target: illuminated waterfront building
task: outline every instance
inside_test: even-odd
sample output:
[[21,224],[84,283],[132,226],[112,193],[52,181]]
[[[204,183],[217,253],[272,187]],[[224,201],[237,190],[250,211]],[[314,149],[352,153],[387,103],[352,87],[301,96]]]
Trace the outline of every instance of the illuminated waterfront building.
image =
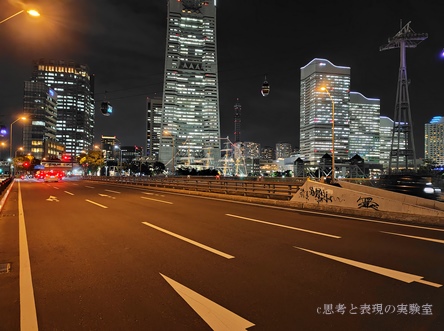
[[430,160],[437,165],[444,166],[444,117],[440,116],[434,116],[430,122],[425,124],[425,159]]
[[168,0],[168,7],[166,51],[165,59],[164,88],[163,92],[161,133],[159,145],[159,161],[165,164],[173,160],[173,166],[182,163],[191,166],[199,164],[210,164],[202,161],[211,159],[216,163],[220,158],[220,129],[219,106],[217,51],[216,44],[216,1]]
[[94,79],[90,74],[87,66],[69,61],[64,61],[46,60],[42,59],[34,62],[33,70],[31,80],[37,82],[43,82],[57,93],[57,110],[56,137],[57,141],[65,146],[66,153],[73,159],[83,151],[91,149],[93,144],[95,119],[94,116]]
[[349,112],[350,116],[349,155],[350,159],[357,154],[367,162],[374,163],[379,163],[380,159],[380,144],[379,140],[380,122],[380,99],[368,98],[357,92],[350,92],[350,97]]
[[[349,158],[349,101],[350,79],[350,67],[341,66],[337,66],[325,59],[315,58],[305,66],[301,68],[300,109],[300,153],[303,158],[311,164],[316,164],[326,153],[331,155],[333,146],[332,135],[332,109],[334,103],[334,149],[335,159],[343,160]],[[331,95],[331,99],[326,91],[322,91],[320,87],[325,87]]]

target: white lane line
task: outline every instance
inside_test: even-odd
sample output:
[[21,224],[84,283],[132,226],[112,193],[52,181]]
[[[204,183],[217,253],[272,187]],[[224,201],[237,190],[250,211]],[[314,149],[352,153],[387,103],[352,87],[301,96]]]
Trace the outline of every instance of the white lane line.
[[103,205],[87,199],[84,200],[90,203],[98,206],[104,208],[108,208],[108,207]]
[[343,263],[366,270],[372,272],[379,274],[402,281],[408,283],[416,282],[435,287],[441,287],[442,284],[435,283],[423,280],[423,276],[419,276],[395,270],[377,266],[360,262],[331,255],[302,248],[294,246],[295,248],[309,252],[318,255]]
[[87,186],[85,185],[86,188],[94,189],[95,188],[91,186]]
[[141,192],[142,194],[151,195],[164,197],[166,195],[156,193],[146,192]]
[[234,256],[225,253],[221,251],[217,250],[205,245],[190,239],[177,234],[147,222],[142,222],[142,224],[144,224],[158,230],[177,238],[194,245],[198,247],[206,250],[221,256],[225,258],[230,259],[234,258]]
[[162,200],[150,198],[144,197],[140,197],[143,199],[154,201],[160,202],[168,204],[174,204],[171,202]]
[[122,192],[110,190],[108,189],[106,189],[104,190],[108,192],[120,194]]
[[19,279],[20,295],[20,329],[26,331],[38,330],[38,327],[32,279],[30,262],[28,245],[25,222],[24,215],[21,192],[20,182],[18,182],[18,198],[19,220],[19,247],[20,275]]
[[160,274],[169,284],[188,304],[210,327],[212,330],[219,331],[230,331],[237,330],[235,331],[248,330],[246,329],[253,326],[256,325],[238,315],[203,296],[168,277],[160,273]]
[[74,194],[68,191],[63,191],[66,193],[70,195],[74,195]]
[[113,199],[117,199],[115,197],[107,195],[108,194],[103,194],[99,193],[98,195],[103,197],[107,197]]
[[269,222],[250,218],[235,215],[231,214],[226,214],[226,216],[242,219],[251,221],[265,224],[274,226],[281,227],[289,229],[294,230],[311,233],[314,234],[325,236],[337,239],[342,238],[339,236],[333,235],[325,233],[318,232],[305,229],[288,226]]
[[393,233],[391,232],[379,231],[383,233],[389,234],[406,237],[410,238],[423,240],[428,241],[435,242],[439,243],[444,244],[444,240],[437,239],[425,237],[415,236],[403,234],[397,233]]

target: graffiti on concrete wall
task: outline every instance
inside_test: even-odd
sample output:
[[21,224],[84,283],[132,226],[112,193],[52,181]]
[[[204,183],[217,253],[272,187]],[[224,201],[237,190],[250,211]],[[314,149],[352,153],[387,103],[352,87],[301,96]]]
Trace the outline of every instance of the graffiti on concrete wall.
[[331,190],[327,190],[321,187],[309,187],[308,190],[302,189],[300,191],[300,197],[309,200],[311,196],[318,203],[323,202],[327,203],[329,202],[333,202],[333,194]]
[[377,202],[373,201],[373,198],[371,197],[359,197],[358,201],[357,199],[358,204],[358,208],[370,208],[378,211],[379,205]]

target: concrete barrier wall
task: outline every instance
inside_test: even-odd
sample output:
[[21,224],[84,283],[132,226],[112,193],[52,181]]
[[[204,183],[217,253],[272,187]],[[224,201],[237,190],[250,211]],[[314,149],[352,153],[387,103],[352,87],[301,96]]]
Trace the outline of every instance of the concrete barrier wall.
[[[427,199],[412,197],[397,193],[384,190],[346,182],[338,182],[338,186],[307,180],[300,189],[293,197],[290,201],[306,204],[322,206],[329,206],[339,208],[352,209],[366,211],[365,215],[372,215],[371,211],[375,211],[378,216],[383,212],[408,214],[412,215],[444,218],[444,206],[440,205],[440,208],[427,207],[428,201],[421,201]],[[444,204],[443,202],[431,201],[433,206],[437,204]],[[418,199],[421,200],[418,205]]]
[[339,185],[344,188],[378,196],[404,203],[418,206],[440,210],[444,211],[444,202],[439,201],[435,200],[418,197],[411,195],[403,194],[382,189],[369,186],[352,183],[345,181],[338,181]]

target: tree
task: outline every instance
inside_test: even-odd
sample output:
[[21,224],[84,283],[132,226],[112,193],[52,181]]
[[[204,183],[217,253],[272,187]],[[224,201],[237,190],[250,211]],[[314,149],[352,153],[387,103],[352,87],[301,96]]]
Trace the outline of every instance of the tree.
[[98,169],[105,165],[105,160],[101,151],[90,150],[88,153],[83,153],[78,156],[78,160],[79,164],[83,167],[84,171],[84,173],[95,173],[99,170]]

